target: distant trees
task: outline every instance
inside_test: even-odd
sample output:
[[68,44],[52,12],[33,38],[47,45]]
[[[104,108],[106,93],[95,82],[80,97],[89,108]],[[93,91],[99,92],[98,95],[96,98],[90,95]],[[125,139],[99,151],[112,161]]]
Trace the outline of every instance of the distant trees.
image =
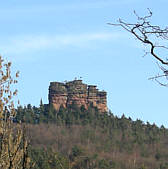
[[[36,125],[31,124],[27,124],[27,128],[29,132],[31,140],[30,145],[31,143],[32,148],[31,153],[31,158],[35,163],[35,168],[39,169],[45,167],[43,166],[48,166],[48,169],[53,169],[56,164],[58,168],[62,165],[64,169],[103,169],[101,168],[110,169],[124,169],[122,168],[129,169],[131,168],[140,169],[143,167],[147,169],[162,169],[158,167],[161,165],[165,167],[167,160],[167,156],[168,152],[165,148],[167,144],[168,134],[168,130],[166,129],[166,133],[160,128],[154,125],[149,124],[147,125],[140,121],[132,121],[125,117],[119,118],[115,117],[111,117],[107,115],[93,115],[95,122],[90,122],[86,124],[81,123],[76,125],[75,121],[70,125],[53,123],[47,124],[43,123]],[[103,121],[108,121],[107,126],[101,124],[105,122]],[[35,154],[37,151],[40,153]]]
[[20,124],[13,124],[13,120],[16,114],[14,106],[13,96],[17,95],[17,90],[11,90],[13,89],[12,85],[17,83],[17,80],[19,73],[18,71],[13,77],[11,70],[11,62],[5,62],[0,55],[0,168],[5,169],[27,169],[30,167],[29,164],[30,160],[28,156],[28,144],[25,138],[25,136]]
[[134,13],[137,19],[137,21],[133,23],[128,22],[121,19],[118,20],[118,23],[108,23],[109,25],[122,27],[122,28],[130,33],[138,40],[149,47],[145,54],[151,54],[157,61],[158,67],[161,69],[162,73],[148,79],[154,80],[163,86],[167,86],[168,88],[168,81],[167,83],[168,75],[168,67],[167,69],[168,63],[168,57],[163,56],[165,55],[164,50],[168,50],[168,46],[164,45],[167,43],[165,43],[168,39],[168,27],[162,28],[160,26],[151,24],[151,22],[150,20],[152,16],[152,12],[148,9],[149,14],[145,16],[139,16],[134,10]]
[[140,120],[133,121],[131,118],[128,118],[124,115],[120,118],[113,115],[110,111],[103,113],[98,112],[96,108],[91,105],[87,110],[83,107],[80,108],[73,104],[69,107],[65,109],[62,105],[59,110],[55,110],[52,106],[48,106],[41,104],[39,107],[29,105],[17,108],[15,112],[19,112],[19,115],[16,115],[16,121],[23,121],[25,124],[29,135],[31,148],[30,149],[31,158],[35,165],[33,169],[39,169],[43,168],[50,169],[58,168],[63,169],[97,169],[101,168],[110,169],[112,168],[117,169],[126,168],[124,169],[133,168],[138,169],[142,168],[151,169],[161,169],[165,168],[167,160],[168,152],[165,148],[167,144],[168,136],[168,131],[164,126],[158,127],[154,124],[146,123]]
[[[31,106],[29,103],[27,106],[21,107],[23,106],[18,106],[16,110],[17,113],[14,119],[14,121],[18,123],[20,121],[24,123],[38,124],[41,123],[54,123],[58,125],[64,124],[68,126],[72,125],[73,124],[87,124],[92,122],[93,120],[94,122],[94,114],[100,114],[97,109],[96,107],[90,106],[87,111],[82,105],[81,108],[74,104],[70,105],[67,109],[62,106],[61,105],[59,110],[55,110],[55,108],[51,105],[44,105],[40,103],[40,105],[39,107]],[[107,122],[104,122],[104,126],[105,124]]]

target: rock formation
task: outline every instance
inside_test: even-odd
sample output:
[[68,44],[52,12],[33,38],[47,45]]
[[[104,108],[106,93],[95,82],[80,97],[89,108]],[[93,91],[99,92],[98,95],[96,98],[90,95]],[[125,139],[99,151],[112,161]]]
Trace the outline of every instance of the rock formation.
[[69,105],[73,104],[73,103],[80,107],[83,105],[86,108],[86,110],[91,103],[94,107],[97,107],[100,112],[104,112],[107,111],[107,102],[106,97],[107,93],[104,91],[99,91],[96,87],[95,85],[89,85],[82,83],[82,80],[75,80],[65,83],[55,82],[51,82],[49,88],[49,104],[52,104],[56,110],[60,110],[59,109],[61,105],[66,108]]

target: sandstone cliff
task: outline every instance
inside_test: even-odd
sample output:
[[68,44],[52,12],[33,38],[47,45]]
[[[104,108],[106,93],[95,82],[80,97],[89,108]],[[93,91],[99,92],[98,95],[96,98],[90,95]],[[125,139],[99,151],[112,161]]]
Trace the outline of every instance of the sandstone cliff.
[[96,87],[95,85],[89,85],[82,83],[82,80],[76,80],[65,83],[55,82],[51,82],[49,88],[49,104],[52,104],[57,111],[59,109],[61,105],[66,108],[67,106],[72,104],[73,103],[79,106],[79,107],[83,105],[86,108],[86,110],[91,103],[94,107],[97,107],[100,112],[104,112],[107,111],[107,98],[106,100],[107,93],[104,91],[99,91]]

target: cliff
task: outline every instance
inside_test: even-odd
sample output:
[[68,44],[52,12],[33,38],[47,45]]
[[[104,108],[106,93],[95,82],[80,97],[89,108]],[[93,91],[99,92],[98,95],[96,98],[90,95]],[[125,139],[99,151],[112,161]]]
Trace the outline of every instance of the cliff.
[[82,105],[87,109],[90,104],[91,104],[95,107],[97,107],[100,112],[104,112],[107,111],[107,98],[106,100],[107,93],[104,91],[99,91],[96,87],[95,85],[88,85],[83,83],[82,80],[76,80],[65,83],[55,82],[51,82],[49,88],[49,104],[52,104],[57,111],[59,109],[61,105],[66,108],[67,106],[72,104],[73,103],[81,107]]

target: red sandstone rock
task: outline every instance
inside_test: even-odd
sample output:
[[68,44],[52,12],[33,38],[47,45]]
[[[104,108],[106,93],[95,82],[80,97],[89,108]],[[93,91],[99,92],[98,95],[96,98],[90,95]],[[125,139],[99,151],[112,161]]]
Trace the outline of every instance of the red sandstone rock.
[[61,105],[66,108],[69,105],[73,104],[73,103],[79,106],[79,107],[83,105],[85,106],[86,109],[91,103],[94,107],[97,107],[100,112],[104,112],[107,111],[107,101],[106,97],[107,93],[103,91],[99,91],[96,87],[97,86],[91,85],[87,86],[87,85],[82,83],[82,80],[76,80],[65,83],[55,82],[51,82],[49,88],[49,104],[52,104],[56,110],[60,110],[59,109]]

